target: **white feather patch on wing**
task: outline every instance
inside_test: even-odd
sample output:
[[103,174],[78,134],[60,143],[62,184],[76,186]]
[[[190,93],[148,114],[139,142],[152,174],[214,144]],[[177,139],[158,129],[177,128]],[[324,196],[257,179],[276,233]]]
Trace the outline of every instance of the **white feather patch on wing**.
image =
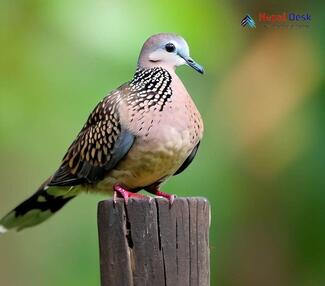
[[0,235],[6,233],[8,231],[4,226],[0,225]]

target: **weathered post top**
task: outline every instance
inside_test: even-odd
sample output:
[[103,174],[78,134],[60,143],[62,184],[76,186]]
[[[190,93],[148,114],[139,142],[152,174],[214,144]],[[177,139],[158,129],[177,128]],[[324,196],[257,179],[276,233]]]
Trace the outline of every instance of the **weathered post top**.
[[98,221],[100,253],[101,286],[209,286],[210,282],[209,243],[210,209],[208,201],[203,198],[176,198],[172,207],[166,199],[157,198],[150,200],[129,199],[127,206],[121,198],[115,203],[111,200],[101,201],[98,206]]

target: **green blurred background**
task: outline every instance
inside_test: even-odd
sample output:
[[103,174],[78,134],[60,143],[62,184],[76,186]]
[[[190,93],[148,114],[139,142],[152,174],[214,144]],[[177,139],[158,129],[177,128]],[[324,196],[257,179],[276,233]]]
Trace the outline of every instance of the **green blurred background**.
[[[197,104],[205,121],[205,136],[196,160],[185,173],[170,180],[164,187],[165,191],[184,196],[205,196],[210,200],[212,209],[211,242],[211,286],[244,286],[277,285],[318,286],[325,285],[325,107],[324,58],[325,52],[324,5],[319,1],[248,1],[176,1],[74,1],[70,0],[32,1],[2,0],[0,4],[0,91],[0,150],[1,162],[0,217],[36,190],[40,183],[55,171],[62,157],[94,106],[106,93],[132,77],[139,51],[145,39],[152,34],[165,31],[175,32],[184,36],[189,43],[194,58],[206,68],[206,75],[202,76],[187,67],[178,68],[178,72]],[[99,285],[99,266],[96,215],[97,202],[105,197],[90,195],[82,195],[47,222],[35,228],[18,233],[12,232],[0,238],[0,284],[8,286],[63,285]],[[262,27],[257,20],[257,29],[241,28],[240,21],[248,13],[256,19],[259,11],[270,13],[289,11],[312,14],[310,28],[282,29]]]

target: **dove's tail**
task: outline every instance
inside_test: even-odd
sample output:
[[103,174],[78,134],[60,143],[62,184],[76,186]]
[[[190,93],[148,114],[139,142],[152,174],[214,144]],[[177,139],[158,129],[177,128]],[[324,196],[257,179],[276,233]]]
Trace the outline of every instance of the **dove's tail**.
[[76,187],[64,187],[48,186],[49,178],[41,186],[31,197],[24,201],[11,211],[5,216],[0,220],[0,235],[6,232],[11,229],[15,229],[19,230],[36,225],[44,221],[50,217],[64,206],[68,202],[77,195]]

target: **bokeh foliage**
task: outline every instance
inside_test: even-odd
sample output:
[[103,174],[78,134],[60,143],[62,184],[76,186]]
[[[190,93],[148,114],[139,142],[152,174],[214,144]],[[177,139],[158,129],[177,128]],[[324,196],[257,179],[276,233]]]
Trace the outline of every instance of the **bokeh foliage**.
[[[164,190],[183,196],[206,196],[212,205],[211,258],[212,285],[238,286],[276,285],[319,286],[325,284],[325,177],[325,135],[324,30],[323,1],[286,1],[271,3],[264,1],[231,2],[210,0],[200,1],[148,1],[64,0],[36,1],[3,0],[0,4],[0,38],[1,42],[0,65],[0,145],[1,167],[0,215],[4,214],[34,191],[43,180],[55,171],[66,149],[82,126],[93,106],[108,92],[131,78],[142,42],[152,34],[168,30],[183,35],[189,42],[193,57],[207,69],[204,77],[183,66],[178,72],[197,104],[205,121],[205,136],[196,160],[185,173],[171,180],[164,186]],[[0,269],[1,285],[99,285],[99,269],[96,221],[96,205],[101,196],[83,195],[71,203],[52,219],[41,226],[18,233],[10,233],[0,239]],[[258,24],[255,30],[242,29],[240,19],[249,13],[254,17],[259,11],[278,13],[288,10],[312,14],[311,26],[306,29],[265,29]]]

